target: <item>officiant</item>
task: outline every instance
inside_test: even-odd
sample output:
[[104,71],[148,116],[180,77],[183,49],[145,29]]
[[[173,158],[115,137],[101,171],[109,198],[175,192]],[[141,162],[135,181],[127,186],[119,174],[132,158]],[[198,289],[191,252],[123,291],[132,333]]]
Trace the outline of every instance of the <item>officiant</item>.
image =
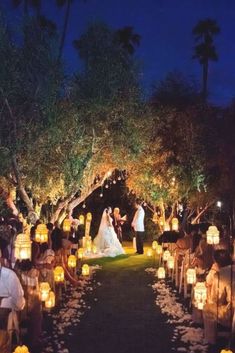
[[122,226],[124,222],[124,219],[121,217],[120,210],[118,207],[115,207],[113,213],[113,226],[118,238],[118,239],[122,245]]

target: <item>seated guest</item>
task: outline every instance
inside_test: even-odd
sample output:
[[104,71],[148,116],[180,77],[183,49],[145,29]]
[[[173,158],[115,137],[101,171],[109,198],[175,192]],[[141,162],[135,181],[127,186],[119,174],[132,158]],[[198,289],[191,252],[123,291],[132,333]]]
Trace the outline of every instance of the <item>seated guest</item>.
[[15,265],[18,269],[17,272],[21,281],[24,290],[26,301],[26,311],[25,313],[28,324],[28,337],[29,341],[30,351],[35,352],[40,352],[41,344],[40,340],[42,331],[42,310],[41,303],[39,295],[39,271],[33,267],[33,263],[29,260],[24,260]]
[[[17,320],[15,316],[15,311],[19,311],[23,309],[25,304],[24,293],[22,287],[18,278],[15,272],[10,269],[0,265],[0,353],[11,353],[10,338],[7,330],[9,324],[8,319],[10,314],[11,318],[11,322]],[[1,243],[1,251],[4,250]]]

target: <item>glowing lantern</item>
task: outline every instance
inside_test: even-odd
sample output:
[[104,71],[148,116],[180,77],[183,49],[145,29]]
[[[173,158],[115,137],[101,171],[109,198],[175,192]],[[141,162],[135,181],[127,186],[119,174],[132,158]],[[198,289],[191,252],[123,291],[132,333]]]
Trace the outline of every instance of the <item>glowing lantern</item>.
[[165,223],[164,217],[159,217],[159,220],[158,220],[160,227],[163,227]]
[[84,250],[85,249],[82,248],[78,249],[77,255],[80,260],[82,260],[84,256]]
[[71,228],[71,223],[72,223],[70,219],[66,218],[63,223],[63,231],[66,232],[70,232]]
[[164,231],[170,231],[170,227],[169,223],[166,222],[164,226]]
[[90,229],[91,225],[92,215],[91,213],[87,213],[86,219],[85,230],[85,237],[89,237],[90,235]]
[[59,266],[57,266],[56,268],[55,266],[54,273],[54,279],[56,283],[60,283],[64,281],[64,271],[63,267]]
[[87,221],[91,221],[92,219],[92,215],[89,211],[89,213],[87,213],[86,217]]
[[49,298],[50,286],[48,282],[41,282],[39,286],[39,289],[41,301],[45,301],[44,302]]
[[152,249],[148,249],[147,252],[147,257],[152,257],[153,253],[152,255]]
[[194,292],[195,306],[200,310],[202,310],[206,302],[207,296],[207,289],[205,283],[206,282],[197,282],[194,288]]
[[167,260],[167,266],[169,269],[173,269],[174,267],[174,257],[173,256],[169,256]]
[[48,230],[46,225],[44,224],[39,224],[36,229],[35,237],[35,241],[41,243],[49,242],[48,241]]
[[156,251],[158,245],[157,241],[153,241],[152,244],[152,249]]
[[220,353],[233,353],[233,351],[228,349],[222,349]]
[[163,250],[161,245],[158,245],[156,249],[156,253],[159,255],[161,255],[163,251]]
[[48,298],[45,302],[45,306],[47,309],[51,309],[51,308],[55,307],[55,295],[53,291],[50,291],[49,294]]
[[153,219],[151,220],[155,223],[159,222],[158,221],[158,214],[156,212],[153,214]]
[[92,249],[93,254],[97,254],[97,248],[95,244],[94,246],[93,244]]
[[195,269],[191,269],[189,268],[186,273],[187,282],[188,284],[192,284],[196,283],[196,271]]
[[84,225],[85,218],[84,215],[80,215],[79,218],[80,225]]
[[84,264],[82,267],[82,275],[85,276],[89,276],[90,274],[90,269],[88,264]]
[[172,230],[174,231],[178,231],[179,226],[179,222],[177,218],[173,218],[172,221]]
[[68,267],[71,268],[76,268],[76,266],[77,260],[75,255],[70,255],[68,258]]
[[21,261],[22,260],[31,259],[31,242],[30,238],[28,234],[18,234],[15,241],[15,258]]
[[165,279],[165,269],[163,267],[159,267],[157,271],[157,277],[160,279]]
[[163,254],[163,261],[168,261],[168,259],[171,255],[169,250],[165,250]]
[[23,345],[24,346],[17,346],[14,351],[13,353],[30,353],[27,346]]
[[209,229],[208,228],[206,235],[207,233],[207,243],[213,245],[219,244],[220,239],[219,234],[220,234],[216,226],[210,226]]

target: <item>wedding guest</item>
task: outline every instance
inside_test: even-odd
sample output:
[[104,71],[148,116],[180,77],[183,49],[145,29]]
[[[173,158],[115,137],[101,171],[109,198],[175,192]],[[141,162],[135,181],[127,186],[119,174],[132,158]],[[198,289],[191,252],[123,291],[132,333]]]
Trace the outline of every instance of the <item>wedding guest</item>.
[[143,246],[145,230],[144,224],[145,212],[142,206],[141,207],[142,203],[140,199],[136,199],[134,206],[136,210],[132,223],[132,227],[133,227],[136,234],[136,240],[137,254],[143,254],[144,252]]
[[39,273],[39,278],[40,282],[47,282],[49,283],[51,288],[54,289],[54,276],[53,272],[55,261],[55,254],[53,250],[49,248],[48,243],[44,243],[40,245],[40,255],[38,259],[36,261],[36,266],[39,270],[40,274]]
[[117,206],[115,209],[114,207],[113,216],[113,223],[114,229],[120,242],[121,244],[122,242],[122,227],[123,221],[120,214],[120,210]]

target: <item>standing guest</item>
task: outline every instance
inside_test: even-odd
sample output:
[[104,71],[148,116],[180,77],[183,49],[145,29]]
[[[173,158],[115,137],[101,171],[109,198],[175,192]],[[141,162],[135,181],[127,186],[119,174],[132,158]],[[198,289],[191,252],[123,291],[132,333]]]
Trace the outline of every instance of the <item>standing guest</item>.
[[142,206],[142,203],[140,199],[136,199],[134,206],[136,210],[132,223],[132,226],[136,234],[136,242],[137,254],[143,254],[144,252],[143,246],[145,230],[144,224],[145,212]]
[[40,255],[38,259],[36,261],[36,265],[40,272],[39,279],[42,282],[47,282],[49,283],[52,290],[54,289],[54,276],[53,272],[55,260],[55,254],[53,250],[49,249],[48,243],[44,243],[40,245]]
[[124,222],[124,221],[121,217],[120,213],[120,209],[117,207],[115,207],[113,213],[113,223],[114,229],[121,244],[122,244],[122,225]]
[[[16,274],[10,269],[0,265],[0,353],[11,353],[10,341],[10,337],[8,331],[7,332],[8,326],[8,321],[9,315],[11,315],[11,319],[15,321],[16,320],[15,315],[15,311],[19,311],[23,309],[25,304],[24,293],[22,287],[18,278]],[[1,251],[4,250],[2,244],[0,244],[1,248]]]

